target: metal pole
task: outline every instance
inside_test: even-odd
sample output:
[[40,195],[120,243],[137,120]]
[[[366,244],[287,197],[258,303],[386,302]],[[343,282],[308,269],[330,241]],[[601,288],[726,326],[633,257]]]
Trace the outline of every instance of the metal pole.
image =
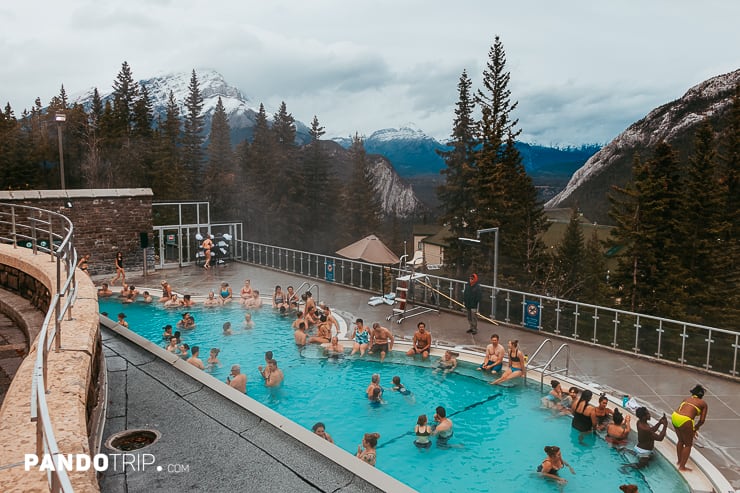
[[61,189],[65,191],[65,184],[64,163],[63,154],[62,131],[62,124],[66,119],[66,115],[63,113],[58,113],[54,116],[57,123],[58,133],[58,142],[60,161],[60,177]]
[[495,228],[495,235],[494,258],[494,266],[493,289],[493,294],[492,317],[490,318],[496,319],[497,308],[496,304],[497,290],[498,268],[499,248],[499,228]]

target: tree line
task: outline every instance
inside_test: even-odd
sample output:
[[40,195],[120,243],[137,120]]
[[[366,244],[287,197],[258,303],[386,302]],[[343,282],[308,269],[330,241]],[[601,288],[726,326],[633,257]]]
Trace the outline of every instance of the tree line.
[[197,75],[193,69],[185,101],[177,101],[171,90],[164,114],[155,116],[151,98],[145,85],[137,83],[128,62],[124,62],[113,83],[111,96],[103,99],[96,87],[88,108],[69,101],[64,86],[45,108],[39,98],[17,118],[9,103],[0,114],[0,188],[5,189],[55,189],[60,187],[60,177],[56,114],[64,112],[63,146],[66,188],[108,188],[151,187],[155,200],[190,201],[210,201],[212,220],[243,222],[246,239],[323,253],[329,253],[370,233],[375,233],[402,244],[401,234],[392,227],[396,222],[384,220],[362,138],[356,134],[349,150],[349,171],[343,169],[343,176],[350,176],[345,184],[338,181],[335,161],[320,139],[326,132],[315,115],[311,124],[311,142],[302,146],[295,142],[295,120],[283,102],[270,121],[263,104],[259,108],[252,138],[232,146],[228,118],[220,96],[209,129],[204,128],[203,97]]
[[[511,98],[505,52],[498,36],[489,53],[481,87],[474,92],[467,71],[463,71],[458,84],[458,94],[448,151],[439,152],[445,161],[444,182],[438,189],[440,204],[439,222],[450,229],[449,247],[445,249],[446,263],[454,277],[460,278],[475,270],[491,278],[495,233],[481,234],[479,247],[458,238],[476,238],[478,230],[499,228],[499,271],[498,285],[587,303],[619,307],[623,309],[677,319],[736,328],[740,325],[740,255],[738,248],[738,188],[740,113],[740,85],[736,89],[732,106],[715,130],[708,118],[698,129],[690,158],[682,163],[668,143],[662,142],[646,152],[650,157],[635,159],[630,183],[624,187],[614,187],[610,197],[610,215],[616,225],[607,241],[602,241],[594,234],[584,239],[580,210],[574,210],[562,239],[554,249],[546,249],[541,239],[549,226],[530,177],[526,173],[514,141],[521,131],[512,115],[517,105]],[[606,250],[617,255],[617,269],[608,272]]]

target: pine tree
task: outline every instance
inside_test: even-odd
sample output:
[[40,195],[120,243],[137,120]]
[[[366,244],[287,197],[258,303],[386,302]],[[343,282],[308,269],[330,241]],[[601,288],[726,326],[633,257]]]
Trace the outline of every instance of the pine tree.
[[449,227],[452,240],[444,251],[448,265],[455,267],[457,277],[461,277],[467,266],[465,260],[466,249],[456,239],[462,237],[474,238],[477,227],[477,220],[474,210],[476,171],[475,163],[476,153],[476,123],[473,116],[475,105],[471,93],[472,82],[464,70],[458,84],[458,100],[456,107],[451,138],[446,145],[452,149],[438,152],[447,165],[441,172],[445,179],[444,183],[438,187],[437,192],[441,209],[440,222]]
[[156,199],[162,200],[183,199],[182,187],[183,183],[182,178],[174,179],[172,177],[184,177],[184,168],[181,156],[181,128],[180,111],[173,92],[170,90],[164,120],[159,122],[156,138],[156,150],[150,174],[149,180]]
[[235,202],[236,184],[238,179],[230,136],[230,129],[226,112],[221,97],[219,96],[212,119],[211,132],[207,151],[208,157],[204,179],[204,187],[205,197],[210,203],[212,217],[233,219],[237,217]]
[[363,139],[355,133],[350,150],[352,173],[350,180],[343,196],[343,222],[345,227],[343,233],[343,244],[358,240],[376,231],[380,223],[381,211],[373,177],[370,171]]
[[113,130],[115,135],[119,137],[129,137],[133,124],[133,112],[134,106],[139,96],[139,86],[134,80],[130,66],[125,60],[113,84],[113,91],[112,95],[113,99]]
[[686,175],[686,189],[682,194],[684,205],[684,222],[687,234],[681,252],[683,266],[686,270],[686,281],[689,307],[688,314],[700,321],[708,315],[716,321],[722,320],[726,307],[727,297],[732,295],[737,286],[730,288],[727,282],[727,277],[732,271],[733,258],[723,239],[727,238],[731,225],[726,211],[727,191],[727,182],[723,180],[719,169],[713,130],[710,120],[705,120],[700,126],[697,133],[693,152],[689,157],[689,163]]
[[586,244],[582,263],[583,277],[582,299],[590,304],[603,305],[607,302],[609,293],[609,287],[607,277],[610,275],[606,265],[606,260],[603,249],[602,243],[599,239],[596,228]]
[[202,176],[204,157],[204,153],[202,148],[204,140],[203,134],[204,124],[204,117],[202,113],[203,103],[203,97],[200,91],[198,78],[196,73],[193,69],[188,89],[188,94],[185,100],[184,131],[183,139],[182,160],[185,171],[185,176],[183,192],[187,192],[187,198],[193,199],[199,197],[201,193]]
[[[329,157],[323,149],[320,140],[325,133],[324,127],[320,125],[318,118],[314,115],[309,132],[312,141],[304,148],[303,171],[304,180],[307,200],[299,201],[301,205],[298,209],[302,224],[314,224],[333,225],[337,210],[336,195],[330,191],[338,190],[338,184],[329,167]],[[318,252],[332,252],[334,245],[328,240],[328,235],[309,234],[304,236],[307,250]]]
[[[475,185],[475,210],[479,229],[499,227],[502,263],[500,272],[519,286],[530,288],[536,285],[546,264],[543,246],[540,237],[547,227],[543,207],[537,200],[536,191],[530,177],[525,172],[520,155],[515,146],[515,140],[521,131],[516,129],[518,120],[511,120],[511,114],[517,106],[516,102],[511,103],[509,86],[510,74],[505,69],[506,59],[502,43],[496,36],[484,73],[483,88],[477,92],[476,102],[481,109],[480,133],[479,138],[480,147],[477,153],[477,179]],[[481,238],[487,248],[493,249],[493,234]]]
[[555,285],[555,293],[557,297],[574,300],[581,300],[584,281],[583,263],[584,251],[582,226],[580,221],[581,215],[577,209],[573,209],[569,222],[562,240],[558,246],[555,257],[556,272]]
[[275,142],[273,134],[269,126],[264,105],[261,103],[255,119],[253,138],[251,144],[244,146],[244,151],[241,156],[241,165],[244,178],[244,189],[246,196],[241,205],[243,209],[242,216],[246,218],[246,229],[248,234],[257,241],[269,241],[268,231],[269,219],[267,215],[270,205],[270,198],[266,192],[270,185],[269,174],[273,167]]

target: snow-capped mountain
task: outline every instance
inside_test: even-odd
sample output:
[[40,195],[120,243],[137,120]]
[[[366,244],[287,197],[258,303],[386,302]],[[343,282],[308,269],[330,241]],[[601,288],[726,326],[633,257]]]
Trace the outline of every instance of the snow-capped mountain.
[[643,159],[649,156],[641,151],[652,149],[659,141],[665,141],[673,146],[682,158],[686,156],[699,124],[707,118],[715,124],[730,107],[735,86],[740,83],[740,69],[730,73],[714,77],[691,88],[679,99],[656,108],[645,117],[632,125],[587,161],[581,168],[576,171],[564,189],[545,204],[550,208],[579,206],[590,219],[603,223],[609,223],[607,194],[612,185],[624,185],[631,177],[631,167],[634,156],[639,153]]
[[[221,97],[228,119],[231,130],[231,141],[235,144],[247,139],[251,140],[259,103],[253,103],[242,91],[226,82],[221,74],[213,70],[195,70],[203,100],[203,111],[206,132],[210,130],[212,117],[219,97]],[[160,75],[139,81],[142,86],[147,87],[155,116],[164,117],[171,90],[182,115],[186,113],[185,102],[192,73],[183,72]],[[307,126],[300,121],[296,121],[296,141],[301,145],[310,141]],[[88,108],[92,100],[93,88],[71,98],[73,102],[77,102]],[[112,91],[101,92],[99,88],[100,96],[104,101],[112,96]],[[276,109],[265,107],[270,123]]]

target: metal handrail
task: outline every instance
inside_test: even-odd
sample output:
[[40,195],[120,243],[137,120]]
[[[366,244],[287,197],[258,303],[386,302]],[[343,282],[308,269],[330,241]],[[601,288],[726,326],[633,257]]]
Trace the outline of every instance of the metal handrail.
[[[64,215],[35,207],[0,203],[0,241],[12,244],[14,248],[18,248],[19,241],[30,242],[33,254],[37,255],[39,250],[48,254],[56,264],[56,291],[52,299],[37,339],[37,351],[32,378],[30,413],[31,421],[36,422],[36,455],[48,454],[55,467],[46,474],[51,493],[73,491],[68,473],[59,463],[60,452],[55,436],[46,398],[48,391],[48,355],[53,342],[55,351],[61,350],[61,323],[66,315],[71,319],[73,306],[77,298],[77,281],[75,275],[77,255],[73,242],[74,227],[71,221]],[[5,233],[9,225],[9,236]]]
[[548,345],[550,350],[550,354],[553,355],[553,344],[551,339],[547,338],[542,341],[538,347],[534,352],[531,357],[528,358],[527,369],[538,370],[545,367],[546,364],[542,365],[532,366],[531,364],[535,359],[536,357],[544,347],[546,345]]
[[[544,386],[544,378],[546,375],[550,375],[563,373],[567,376],[569,372],[569,367],[570,353],[568,344],[564,343],[552,354],[551,358],[546,362],[541,371],[540,376],[541,383],[540,390],[542,393]],[[552,370],[551,367],[552,363],[559,354],[564,348],[566,351],[566,363],[565,368],[557,370]]]
[[[663,361],[740,380],[740,330],[714,327],[629,311],[502,288],[499,284],[495,293],[493,286],[481,283],[485,305],[480,310],[491,309],[496,301],[500,321],[529,328],[525,323],[525,303],[534,299],[540,304],[540,323],[536,330],[565,339],[584,342],[609,349],[637,354],[652,360]],[[375,293],[383,292],[384,266],[360,261],[246,241],[239,240],[234,243],[238,258],[244,262],[320,280],[326,280],[325,268],[330,262],[334,267],[332,283],[339,284]],[[446,293],[446,297],[428,297],[429,288],[425,287],[418,299],[430,299],[432,303],[424,303],[439,309],[460,312],[453,300],[462,293],[466,281],[427,274],[430,286],[440,292]],[[395,267],[391,269],[394,278],[406,274],[405,270]]]

